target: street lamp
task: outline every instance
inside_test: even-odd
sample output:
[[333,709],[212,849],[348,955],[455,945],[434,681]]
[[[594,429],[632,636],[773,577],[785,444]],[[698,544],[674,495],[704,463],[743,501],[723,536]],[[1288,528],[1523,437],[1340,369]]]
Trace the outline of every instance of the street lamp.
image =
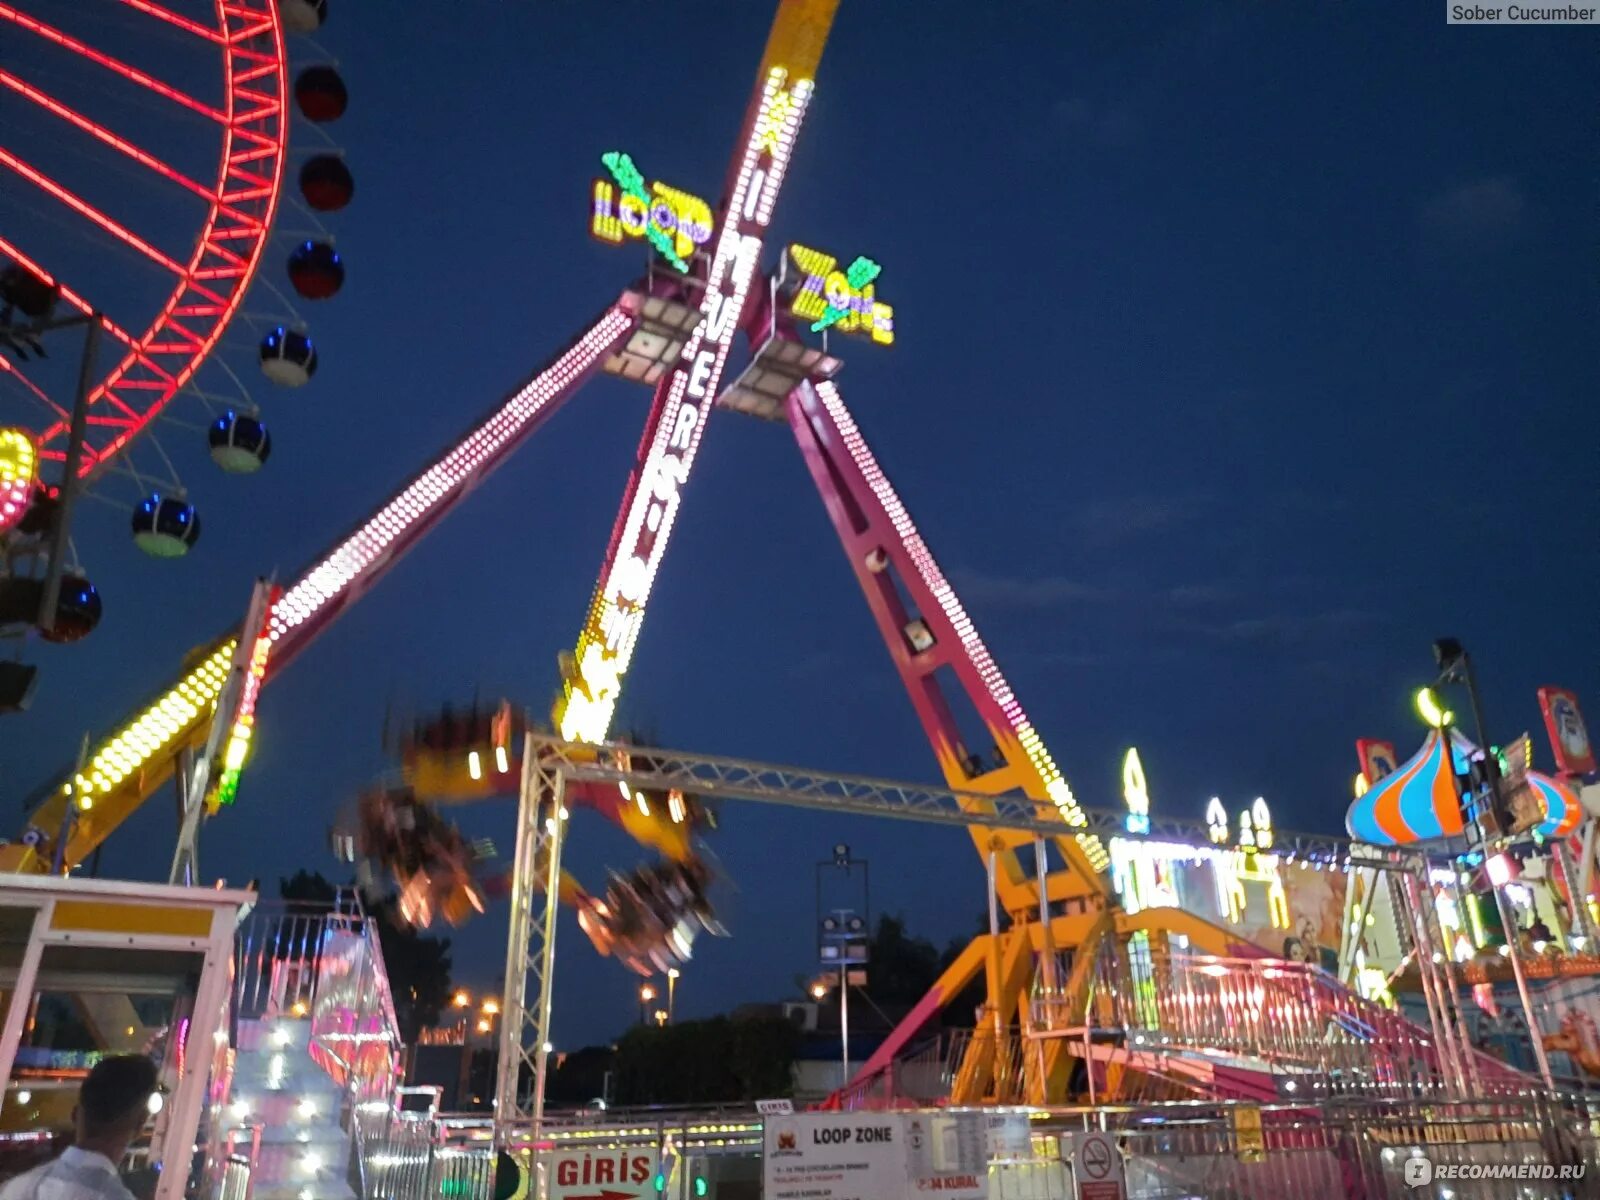
[[667,970],[667,1020],[671,1023],[675,1018],[675,990],[676,982],[680,976],[680,972],[677,968],[673,967]]
[[[868,959],[867,919],[852,907],[832,907],[824,918],[822,899],[824,872],[831,868],[853,877],[853,868],[861,867],[861,913],[868,913],[870,906],[870,877],[867,861],[852,858],[848,844],[839,843],[834,846],[831,859],[820,861],[816,864],[818,949],[819,960],[825,968],[837,968],[840,991],[841,1088],[848,1084],[850,1075],[848,1010],[852,966],[865,967]],[[864,972],[856,982],[864,981]]]
[[471,1005],[471,996],[465,989],[456,991],[453,998],[453,1006],[459,1009],[463,1009]]
[[648,1004],[655,999],[657,994],[656,989],[649,982],[639,986],[638,995],[640,1006],[640,1024],[647,1023]]
[[810,988],[810,993],[814,1000],[820,1002],[825,999],[829,991],[829,987],[824,983],[819,981],[812,984]]

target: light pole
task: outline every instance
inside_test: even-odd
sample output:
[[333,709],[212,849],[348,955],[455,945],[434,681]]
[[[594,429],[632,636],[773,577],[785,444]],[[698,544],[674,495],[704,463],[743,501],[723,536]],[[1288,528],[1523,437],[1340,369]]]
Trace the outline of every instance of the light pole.
[[[819,958],[824,968],[837,968],[839,983],[841,1054],[841,1088],[848,1084],[850,1076],[849,1033],[849,992],[852,966],[865,967],[868,960],[867,921],[870,900],[868,863],[864,860],[853,859],[847,844],[839,843],[834,846],[832,858],[817,863],[817,916],[819,936]],[[850,907],[834,907],[823,917],[822,895],[824,870],[828,868],[842,870],[848,878],[856,867],[861,867],[861,913]]]
[[639,1021],[641,1025],[647,1024],[648,1018],[648,1006],[655,998],[657,994],[656,989],[650,983],[640,984],[638,992],[639,1006]]
[[[1440,673],[1434,686],[1455,681],[1465,685],[1473,715],[1481,764],[1478,781],[1487,794],[1497,842],[1502,842],[1509,837],[1499,771],[1487,737],[1482,708],[1470,656],[1458,640],[1451,638],[1436,639],[1432,648]],[[1552,1072],[1537,1023],[1520,951],[1517,922],[1500,881],[1495,880],[1490,867],[1491,859],[1505,853],[1504,849],[1490,846],[1482,802],[1469,809],[1494,897],[1532,1049],[1543,1083],[1553,1091],[1555,1087]],[[1417,699],[1425,717],[1434,714],[1443,744],[1442,751],[1454,780],[1454,749],[1450,735],[1451,715],[1435,702],[1422,704],[1426,688]]]
[[667,1022],[672,1023],[675,1019],[675,991],[676,983],[681,974],[677,968],[673,967],[667,970]]

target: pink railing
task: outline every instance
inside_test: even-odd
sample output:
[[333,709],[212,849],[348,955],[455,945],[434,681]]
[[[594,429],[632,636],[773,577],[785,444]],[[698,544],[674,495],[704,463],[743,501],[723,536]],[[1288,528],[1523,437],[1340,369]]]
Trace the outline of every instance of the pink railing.
[[[1147,954],[1125,952],[1102,956],[1088,1012],[1089,1028],[1120,1032],[1127,1053],[1194,1054],[1259,1066],[1283,1077],[1285,1092],[1320,1096],[1357,1093],[1370,1097],[1442,1096],[1452,1093],[1450,1063],[1431,1033],[1384,1006],[1362,998],[1313,965],[1279,960],[1172,955],[1161,961]],[[1473,1052],[1469,1070],[1483,1095],[1530,1091],[1533,1081],[1490,1057]],[[1039,1031],[1061,1030],[1069,1018],[1066,998],[1040,997],[1032,1007]]]

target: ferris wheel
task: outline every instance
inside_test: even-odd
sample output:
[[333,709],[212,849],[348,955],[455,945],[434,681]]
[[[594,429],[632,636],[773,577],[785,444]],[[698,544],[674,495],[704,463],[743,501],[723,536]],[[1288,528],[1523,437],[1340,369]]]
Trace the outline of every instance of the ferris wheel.
[[[105,500],[121,509],[137,548],[158,558],[185,556],[200,536],[200,512],[177,467],[199,443],[222,473],[253,473],[267,461],[273,443],[255,392],[305,385],[319,365],[311,325],[301,313],[341,290],[345,268],[324,219],[350,203],[355,182],[325,127],[343,115],[349,98],[342,76],[314,36],[328,15],[325,0],[0,0],[0,36],[8,46],[0,67],[0,228],[0,631],[67,643],[87,635],[100,620],[102,599],[70,540],[75,520],[99,520],[76,501]],[[290,124],[310,145],[290,151]]]

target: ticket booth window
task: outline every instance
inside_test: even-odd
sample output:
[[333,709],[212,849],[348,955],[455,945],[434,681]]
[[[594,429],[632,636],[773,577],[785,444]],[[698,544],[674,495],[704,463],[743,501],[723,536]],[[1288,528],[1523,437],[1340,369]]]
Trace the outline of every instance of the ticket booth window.
[[80,945],[48,945],[43,948],[36,983],[0,1111],[0,1129],[68,1134],[78,1087],[93,1065],[107,1055],[130,1053],[149,1055],[162,1069],[164,1078],[174,1079],[181,1067],[185,1038],[203,959],[198,953]]

